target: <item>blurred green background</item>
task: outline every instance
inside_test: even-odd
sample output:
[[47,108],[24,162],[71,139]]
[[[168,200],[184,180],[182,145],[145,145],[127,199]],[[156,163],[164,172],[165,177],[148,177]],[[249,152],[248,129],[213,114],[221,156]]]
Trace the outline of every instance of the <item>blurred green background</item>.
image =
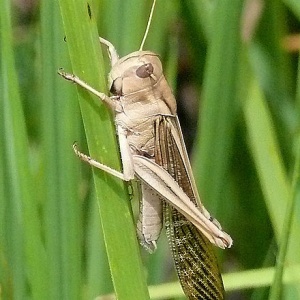
[[[157,252],[151,256],[137,245],[130,203],[136,212],[138,195],[128,197],[127,186],[98,172],[92,173],[91,169],[76,158],[71,147],[75,139],[84,152],[118,169],[118,153],[111,117],[99,102],[79,89],[80,109],[75,86],[62,80],[56,73],[60,67],[73,72],[100,90],[106,92],[105,84],[109,66],[105,47],[102,58],[96,32],[113,43],[121,56],[139,49],[152,3],[147,0],[109,0],[14,1],[2,0],[1,17],[0,129],[0,299],[92,299],[115,291],[119,299],[149,299],[146,284],[150,285],[151,299],[185,299],[178,284],[164,232],[159,242]],[[227,299],[300,299],[300,253],[299,160],[300,152],[299,133],[300,91],[298,66],[300,43],[300,2],[296,0],[273,1],[253,0],[227,0],[217,1],[181,0],[166,1],[158,0],[145,49],[157,52],[161,57],[166,75],[178,102],[178,112],[202,200],[207,209],[219,220],[223,227],[235,240],[232,249],[216,251],[224,278]]]

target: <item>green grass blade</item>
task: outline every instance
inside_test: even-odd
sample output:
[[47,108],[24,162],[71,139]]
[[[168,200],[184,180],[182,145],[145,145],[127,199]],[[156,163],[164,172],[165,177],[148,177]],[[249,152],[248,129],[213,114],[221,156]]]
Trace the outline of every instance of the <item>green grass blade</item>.
[[299,21],[300,19],[300,2],[297,0],[284,0],[283,3],[285,3],[295,15],[298,19]]
[[45,228],[45,238],[49,263],[49,283],[50,291],[49,298],[56,299],[79,299],[81,294],[82,250],[82,228],[81,224],[82,220],[81,205],[78,194],[79,178],[79,165],[71,147],[74,141],[78,136],[79,120],[80,116],[75,93],[71,86],[65,84],[57,74],[58,67],[69,66],[67,46],[64,40],[64,36],[58,3],[50,1],[43,1],[41,5],[41,59],[42,89],[40,94],[42,106],[42,128],[41,133],[43,156],[43,166],[44,174],[42,182],[45,195],[44,208]]
[[291,86],[293,85],[292,66],[291,61],[286,52],[282,49],[282,41],[288,32],[286,22],[284,19],[286,13],[280,0],[267,3],[263,14],[260,21],[260,25],[257,31],[255,38],[249,47],[250,58],[251,64],[254,68],[256,76],[267,100],[273,118],[278,140],[280,145],[285,164],[287,165],[291,159],[292,155],[292,150],[290,146],[292,142],[292,138],[297,122],[297,116],[295,112],[292,99]]
[[[297,149],[296,153],[296,157],[294,166],[291,197],[288,203],[281,236],[281,241],[279,245],[279,250],[277,258],[276,269],[273,284],[270,291],[269,298],[271,300],[281,299],[282,295],[282,290],[283,276],[285,268],[285,264],[287,253],[289,240],[294,237],[291,234],[291,230],[293,222],[294,213],[296,209],[296,204],[299,199],[299,193],[300,171],[300,144],[299,138],[297,135],[294,139],[294,143]],[[298,58],[298,75],[297,79],[296,102],[296,108],[299,114],[300,87],[300,70],[299,65],[300,61]]]
[[285,171],[280,152],[276,139],[276,136],[269,112],[263,100],[263,96],[257,82],[254,79],[251,86],[250,86],[248,98],[245,103],[244,110],[245,120],[248,132],[250,147],[255,161],[263,192],[265,196],[266,202],[269,207],[270,216],[274,229],[276,237],[279,238],[280,229],[283,223],[284,215],[282,207],[282,203],[286,204],[289,197],[290,189],[289,183]]
[[[234,291],[246,289],[256,288],[270,286],[272,285],[274,276],[277,268],[271,267],[267,268],[253,269],[244,271],[228,273],[223,275],[224,283],[226,290],[230,291]],[[284,273],[283,280],[283,284],[298,284],[300,281],[300,264],[297,265],[287,266]]]
[[[99,206],[106,247],[111,271],[116,294],[119,299],[148,299],[148,292],[145,283],[133,221],[128,195],[123,183],[109,175],[94,169],[94,179]],[[73,71],[78,76],[95,88],[105,92],[105,77],[95,21],[93,14],[93,7],[90,3],[93,17],[89,18],[87,4],[83,1],[64,0],[60,3]],[[107,111],[103,105],[99,105],[99,101],[81,89],[79,89],[80,103],[88,143],[91,156],[117,170],[119,158],[115,140],[114,126],[112,124]]]
[[[15,70],[12,43],[12,35],[10,5],[10,1],[4,1],[1,13],[1,63],[2,83],[1,81],[2,90],[1,95],[3,98],[1,105],[3,117],[4,147],[4,166],[6,166],[5,172],[8,179],[5,183],[8,185],[6,189],[10,195],[10,201],[3,204],[7,220],[5,220],[6,225],[4,231],[7,247],[2,254],[2,259],[6,260],[7,268],[11,277],[10,279],[15,298],[20,299],[24,298],[25,294],[25,286],[26,282],[25,275],[23,268],[25,261],[24,247],[22,235],[23,231],[22,227],[23,219],[19,207],[22,206],[22,199],[20,193],[18,193],[20,181],[17,169],[12,165],[18,163],[17,158],[13,155],[16,148],[9,151],[10,146],[13,141],[14,128],[12,128],[13,117],[17,117],[10,112],[12,104],[20,105],[20,97],[18,93],[18,84]],[[16,221],[13,223],[9,222],[9,218]],[[3,201],[8,198],[4,198]]]
[[42,244],[41,234],[40,230],[41,226],[38,216],[38,203],[37,198],[33,192],[33,180],[29,160],[29,146],[23,109],[20,97],[17,75],[15,68],[14,53],[12,45],[12,31],[11,22],[10,1],[4,1],[1,10],[1,65],[3,94],[2,92],[4,126],[3,130],[4,136],[6,165],[7,186],[6,188],[10,196],[6,200],[5,224],[8,266],[10,270],[13,291],[12,292],[14,299],[23,299],[28,297],[27,289],[29,289],[32,299],[46,299],[47,291],[47,270],[45,270],[46,260],[45,251]]
[[[226,291],[230,292],[262,287],[269,286],[272,284],[274,276],[276,270],[273,266],[269,268],[253,269],[244,271],[234,272],[223,274],[222,275]],[[176,282],[172,282],[154,286],[149,286],[149,290],[152,300],[166,299],[168,297],[172,297],[177,298],[182,296],[183,294],[180,288],[180,285]],[[296,284],[300,282],[300,265],[293,265],[286,268],[283,278],[283,282],[286,284]]]
[[[211,37],[207,57],[203,86],[203,94],[198,134],[196,147],[194,152],[195,174],[200,190],[203,199],[210,209],[216,213],[216,206],[223,196],[222,191],[226,182],[226,172],[228,167],[232,144],[234,123],[235,122],[237,93],[237,79],[235,75],[239,70],[240,44],[240,36],[239,25],[242,2],[238,1],[220,1],[214,12],[215,27]],[[226,59],[222,54],[226,52]],[[230,39],[230,43],[226,42]]]
[[[227,273],[222,275],[224,282],[225,289],[229,292],[234,291],[238,291],[255,288],[270,286],[272,283],[276,270],[275,267],[254,269],[243,271]],[[183,297],[183,293],[179,283],[177,282],[164,283],[164,284],[149,286],[149,290],[150,294],[152,300],[160,300],[172,297],[175,299]],[[293,265],[286,268],[283,278],[283,282],[286,284],[294,284],[300,282],[300,265]],[[116,298],[112,295],[105,295],[105,296],[97,298],[97,300],[113,300]]]
[[[103,19],[103,23],[107,26],[104,28],[102,27],[106,35],[102,37],[109,39],[116,47],[120,56],[123,56],[139,49],[146,26],[151,5],[151,1],[129,0],[130,1],[115,0],[110,1],[105,1],[104,8],[105,13],[101,15],[100,19]],[[111,20],[115,20],[112,23]]]
[[291,230],[295,208],[297,200],[299,200],[300,192],[299,188],[300,186],[300,154],[299,141],[298,143],[298,148],[297,155],[294,168],[293,180],[292,185],[292,191],[290,199],[288,199],[288,203],[281,236],[281,240],[279,246],[279,250],[277,258],[276,270],[273,284],[270,291],[269,300],[280,300],[282,297],[282,281],[287,252],[289,240],[291,236]]
[[[178,11],[179,9],[177,1],[163,1],[159,0],[156,4],[152,21],[146,42],[144,46],[144,50],[149,50],[154,52],[161,56],[161,59],[163,59],[163,54],[167,53],[168,57],[165,58],[169,61],[169,53],[165,50],[167,49],[171,52],[177,52],[178,48],[177,41],[173,41],[178,38],[178,32],[171,27],[176,23],[178,16]],[[146,7],[146,17],[142,25],[145,32],[146,25],[146,21],[148,20],[150,8]],[[164,65],[164,72],[167,79],[170,84],[172,82],[171,77],[168,76],[168,72],[166,70],[166,65]],[[175,66],[177,62],[172,63],[168,61],[168,66]],[[136,44],[142,43],[138,38]],[[177,73],[175,71],[174,76],[174,80]],[[174,58],[178,58],[178,54],[177,56]]]
[[[276,137],[270,114],[266,105],[262,94],[257,82],[253,80],[250,86],[249,95],[245,104],[244,109],[245,120],[249,137],[249,144],[256,166],[262,189],[273,227],[278,243],[280,243],[280,235],[284,222],[285,210],[290,199],[291,188],[286,175]],[[299,252],[296,246],[300,244],[299,236],[295,233],[299,232],[299,219],[295,218],[293,225],[290,229],[292,237],[289,242],[289,249],[287,257],[287,262],[292,263],[296,263],[300,261]]]
[[192,0],[190,1],[181,1],[181,3],[184,13],[188,15],[187,21],[192,25],[189,26],[194,27],[195,30],[190,33],[191,34],[198,37],[198,40],[192,41],[200,47],[202,46],[198,44],[201,36],[209,42],[211,35],[214,31],[214,26],[213,19],[214,9],[216,6],[211,2],[200,0]]
[[113,290],[106,252],[101,227],[101,222],[99,218],[99,213],[95,195],[93,191],[92,196],[93,201],[90,206],[89,212],[89,221],[87,235],[87,264],[87,295],[86,299],[95,299],[97,295],[106,294],[112,292]]

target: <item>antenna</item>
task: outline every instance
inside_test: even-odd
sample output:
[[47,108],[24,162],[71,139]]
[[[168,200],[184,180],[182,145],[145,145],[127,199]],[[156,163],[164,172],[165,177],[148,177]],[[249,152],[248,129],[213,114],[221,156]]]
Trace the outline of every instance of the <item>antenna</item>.
[[153,2],[149,17],[145,33],[140,47],[139,51],[142,51],[143,49],[144,44],[147,37],[150,26],[152,20],[154,9],[156,2],[156,0],[153,0]]

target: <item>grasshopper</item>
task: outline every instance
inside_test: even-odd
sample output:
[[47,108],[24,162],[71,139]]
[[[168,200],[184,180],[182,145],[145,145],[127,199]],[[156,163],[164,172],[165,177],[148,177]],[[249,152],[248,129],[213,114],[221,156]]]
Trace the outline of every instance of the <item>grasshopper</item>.
[[[76,76],[60,70],[59,74],[66,79],[77,84],[95,95],[102,101],[114,112],[116,129],[119,142],[123,171],[119,172],[107,166],[80,152],[75,144],[73,146],[75,153],[84,161],[125,181],[129,181],[137,178],[141,183],[142,196],[140,202],[140,212],[137,224],[137,234],[141,244],[150,252],[154,251],[164,222],[177,273],[183,289],[189,299],[224,299],[223,283],[211,243],[223,249],[231,247],[232,243],[231,237],[223,231],[218,221],[214,219],[201,203],[193,175],[176,110],[176,101],[163,73],[162,65],[158,55],[150,51],[138,50],[120,59],[114,46],[107,40],[100,38],[100,42],[106,46],[109,54],[111,65],[111,70],[108,77],[108,84],[112,97],[96,90]],[[153,11],[153,4],[144,40],[147,33]]]

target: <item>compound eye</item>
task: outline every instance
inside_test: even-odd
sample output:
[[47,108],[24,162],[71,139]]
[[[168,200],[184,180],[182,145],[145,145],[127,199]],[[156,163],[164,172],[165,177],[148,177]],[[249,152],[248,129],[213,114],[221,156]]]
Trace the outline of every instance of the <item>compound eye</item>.
[[114,81],[113,81],[111,86],[110,91],[113,95],[121,95],[122,93],[122,81],[123,81],[121,77],[116,78]]
[[151,63],[147,63],[139,67],[136,71],[136,75],[141,78],[145,78],[150,77],[153,73],[153,65]]

